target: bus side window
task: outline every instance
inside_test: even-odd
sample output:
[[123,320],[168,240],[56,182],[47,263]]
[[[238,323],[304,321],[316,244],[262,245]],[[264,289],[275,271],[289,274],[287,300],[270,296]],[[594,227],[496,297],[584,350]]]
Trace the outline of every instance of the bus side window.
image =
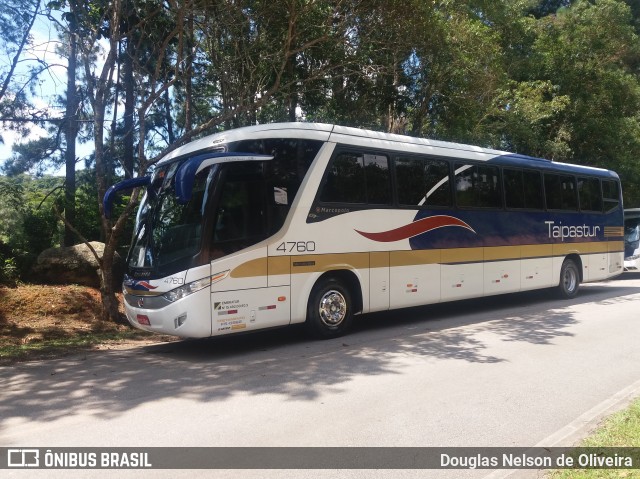
[[525,208],[523,173],[522,170],[505,169],[503,170],[506,207],[514,209],[519,208]]
[[347,203],[366,203],[366,196],[364,174],[364,158],[360,155],[353,153],[342,153],[332,160],[320,198],[324,202]]
[[603,207],[599,179],[595,178],[578,178],[578,191],[580,203],[580,209],[583,211],[587,211],[602,212]]
[[376,154],[364,154],[352,152],[342,152],[335,157],[329,165],[320,196],[320,201],[334,203],[379,204],[391,204],[391,193],[388,156]]
[[505,168],[503,171],[504,178],[506,207],[512,209],[528,209],[543,210],[543,205],[542,180],[539,172],[527,170]]
[[545,195],[547,204],[547,209],[556,210],[578,210],[578,201],[574,178],[572,176],[555,174],[544,174]]
[[414,158],[395,158],[395,174],[397,186],[398,201],[400,205],[413,206],[417,206],[422,200],[426,194],[423,175],[423,163],[420,159]]
[[525,208],[531,209],[544,210],[544,200],[542,176],[540,172],[534,171],[524,170],[523,173],[524,190]]
[[618,182],[613,180],[603,180],[602,184],[604,207],[605,212],[609,212],[617,208],[619,205],[620,200],[619,187]]
[[372,204],[391,204],[391,190],[389,168],[389,161],[387,156],[372,154],[363,154],[364,162],[366,189],[367,203]]
[[499,168],[487,165],[474,165],[457,163],[455,167],[455,172],[456,202],[459,207],[502,208],[501,189],[499,179]]
[[395,169],[399,204],[409,206],[451,206],[451,197],[449,185],[449,166],[448,161],[428,158],[400,157],[395,159]]

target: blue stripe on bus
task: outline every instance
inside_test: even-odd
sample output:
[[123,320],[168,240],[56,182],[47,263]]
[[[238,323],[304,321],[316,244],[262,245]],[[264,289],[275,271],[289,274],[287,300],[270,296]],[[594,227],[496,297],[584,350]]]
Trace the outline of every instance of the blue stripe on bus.
[[487,246],[511,246],[533,244],[576,243],[622,239],[622,235],[618,237],[605,236],[605,227],[620,227],[621,216],[618,211],[611,214],[570,213],[537,211],[513,211],[472,209],[474,210],[420,210],[415,217],[414,222],[434,215],[451,215],[468,224],[473,230],[462,228],[440,228],[409,238],[411,249],[482,247]]

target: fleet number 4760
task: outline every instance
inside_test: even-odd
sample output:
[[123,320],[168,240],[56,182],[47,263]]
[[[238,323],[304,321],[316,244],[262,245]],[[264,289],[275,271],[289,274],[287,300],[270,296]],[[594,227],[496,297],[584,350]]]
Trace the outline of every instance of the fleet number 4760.
[[299,253],[312,252],[316,250],[316,245],[314,241],[299,241],[295,242],[283,242],[279,244],[276,248],[276,250],[285,253],[297,252]]

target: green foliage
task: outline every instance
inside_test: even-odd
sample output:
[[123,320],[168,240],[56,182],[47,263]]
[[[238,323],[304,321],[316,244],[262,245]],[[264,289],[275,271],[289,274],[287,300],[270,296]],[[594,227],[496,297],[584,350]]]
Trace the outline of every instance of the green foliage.
[[15,178],[0,177],[0,244],[4,246],[0,251],[0,265],[4,271],[2,275],[5,282],[26,277],[31,266],[41,251],[52,246],[58,237],[58,228],[57,221],[51,210],[50,201],[48,209],[40,206],[49,190],[60,183],[59,179],[45,178],[38,180],[34,180],[24,174]]
[[564,123],[564,116],[570,103],[570,98],[566,95],[559,94],[559,88],[547,80],[533,80],[535,81],[510,82],[507,87],[495,99],[497,107],[494,120],[502,122],[502,138],[497,138],[494,142],[504,149],[523,152],[533,156],[544,157],[556,160],[567,160],[571,153],[569,142],[571,136]]
[[499,89],[492,109],[487,114],[483,127],[496,146],[536,156],[618,170],[622,178],[627,206],[637,205],[640,201],[636,186],[640,180],[637,158],[640,152],[640,85],[637,67],[640,61],[640,48],[631,9],[625,2],[618,0],[576,1],[557,10],[555,15],[542,15],[535,22],[529,19],[521,21],[521,31],[526,39],[518,50],[509,52],[515,66],[510,73],[511,78]]
[[19,278],[19,270],[16,259],[13,257],[11,249],[6,244],[0,240],[0,284],[15,285]]
[[[74,227],[86,238],[92,240],[99,240],[101,236],[100,225],[100,217],[96,199],[98,198],[97,187],[95,181],[95,169],[84,169],[77,172],[76,207],[76,220]],[[80,238],[76,238],[76,243],[80,242]]]
[[[18,278],[26,278],[39,253],[48,248],[61,245],[63,226],[53,208],[63,211],[63,178],[50,176],[35,178],[25,175],[14,177],[0,177],[0,269],[0,281],[11,282]],[[81,170],[78,175],[76,206],[78,217],[75,227],[80,233],[91,241],[100,239],[99,213],[95,199],[97,195],[93,170]]]

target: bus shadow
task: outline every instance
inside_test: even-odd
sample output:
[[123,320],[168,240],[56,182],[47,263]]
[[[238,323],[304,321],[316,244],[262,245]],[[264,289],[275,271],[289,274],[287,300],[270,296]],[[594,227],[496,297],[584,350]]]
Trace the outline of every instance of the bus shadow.
[[439,332],[470,325],[476,325],[478,330],[495,332],[502,335],[502,339],[508,341],[521,341],[537,344],[549,344],[554,337],[572,335],[564,329],[578,322],[570,307],[589,303],[604,304],[613,304],[638,300],[632,296],[640,293],[640,287],[632,286],[612,286],[608,283],[583,285],[577,297],[571,300],[558,299],[554,290],[539,290],[451,302],[365,315],[360,318],[355,329],[359,331],[392,329],[401,326],[414,329],[423,327],[430,331]]
[[400,375],[407,366],[407,356],[417,356],[428,361],[442,359],[489,365],[507,361],[494,346],[496,341],[519,341],[537,345],[551,345],[555,339],[572,336],[570,327],[580,321],[570,306],[586,303],[609,304],[634,299],[629,296],[640,293],[640,288],[617,283],[585,287],[578,298],[568,301],[549,301],[549,292],[541,291],[407,309],[358,317],[352,334],[335,340],[315,341],[307,339],[300,326],[245,335],[170,342],[126,350],[95,353],[38,363],[26,363],[0,369],[0,380],[6,385],[0,395],[0,428],[10,424],[12,418],[26,417],[33,421],[52,421],[68,415],[92,413],[102,418],[116,417],[145,403],[170,398],[186,398],[206,403],[225,401],[236,395],[278,394],[288,399],[315,401],[327,392],[338,393],[358,375]]

